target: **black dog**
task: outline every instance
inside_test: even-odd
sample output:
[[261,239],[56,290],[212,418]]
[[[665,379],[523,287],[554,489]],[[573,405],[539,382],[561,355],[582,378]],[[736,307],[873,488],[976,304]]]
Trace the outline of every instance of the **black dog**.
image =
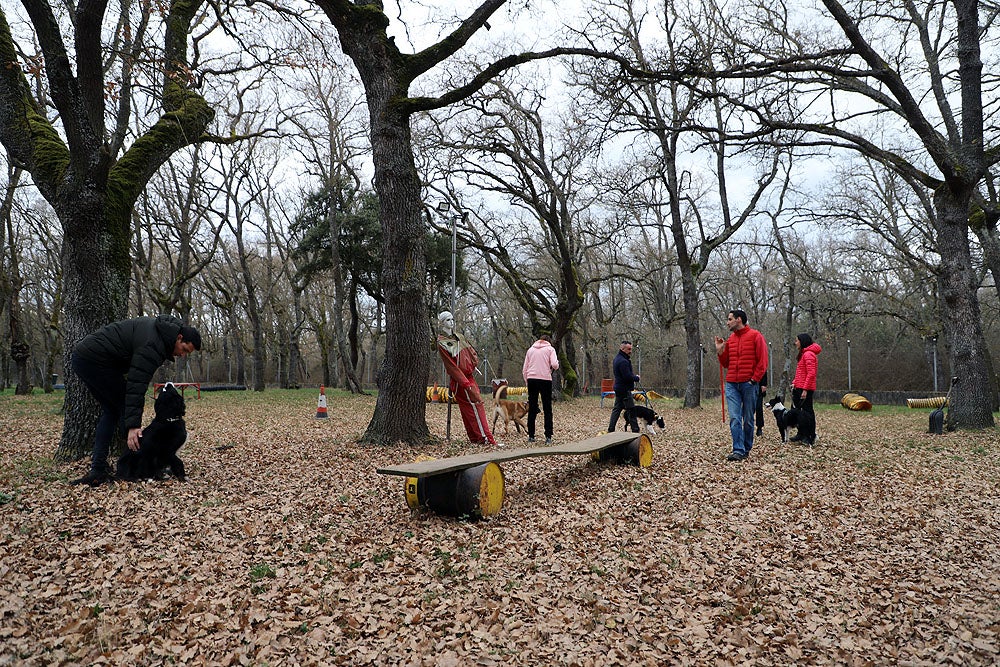
[[653,426],[654,422],[661,430],[665,428],[665,424],[663,418],[650,408],[638,405],[634,407],[633,412],[638,421],[645,422],[646,427],[650,434],[655,435],[656,431]]
[[126,481],[137,481],[147,479],[162,479],[167,467],[178,480],[186,480],[183,462],[175,454],[188,438],[183,418],[185,414],[185,405],[183,397],[171,383],[167,383],[161,390],[154,403],[155,418],[142,432],[139,450],[134,452],[128,448],[117,462],[116,479]]
[[795,439],[811,445],[815,442],[815,419],[812,414],[796,408],[787,409],[782,405],[783,396],[779,395],[774,397],[766,403],[773,413],[782,442],[788,442],[787,431],[788,427],[797,427],[797,432]]

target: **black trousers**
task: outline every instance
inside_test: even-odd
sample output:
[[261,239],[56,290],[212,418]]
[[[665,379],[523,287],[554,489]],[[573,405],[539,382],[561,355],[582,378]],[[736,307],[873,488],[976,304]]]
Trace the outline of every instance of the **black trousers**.
[[92,453],[91,470],[96,473],[107,473],[109,468],[107,460],[112,440],[117,432],[124,432],[123,423],[126,389],[126,380],[123,374],[106,368],[82,358],[74,353],[71,359],[72,368],[83,382],[100,405],[102,409],[96,428],[94,447]]
[[634,413],[635,403],[631,390],[621,391],[615,388],[615,402],[612,411],[608,429],[608,433],[616,431],[618,419],[624,410],[626,423],[631,427],[632,432],[639,433],[639,429],[636,417]]
[[544,433],[546,438],[551,438],[553,434],[552,395],[553,384],[552,380],[534,379],[528,379],[527,383],[529,407],[528,411],[527,430],[529,437],[534,437],[536,430],[536,417],[539,412],[539,397],[541,397],[541,409],[544,413]]
[[758,432],[761,431],[764,421],[764,412],[763,407],[765,402],[766,390],[761,389],[758,395],[756,405],[756,421],[755,421]]
[[812,416],[810,423],[803,431],[800,431],[803,440],[811,444],[815,441],[815,415],[813,405],[813,391],[794,387],[792,395],[792,407],[808,413]]

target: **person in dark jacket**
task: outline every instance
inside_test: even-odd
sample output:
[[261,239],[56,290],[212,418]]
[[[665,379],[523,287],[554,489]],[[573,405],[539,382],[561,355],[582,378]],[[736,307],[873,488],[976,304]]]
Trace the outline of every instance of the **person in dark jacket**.
[[139,317],[110,324],[83,338],[74,348],[71,359],[72,368],[101,406],[102,411],[97,424],[90,473],[72,483],[96,486],[109,480],[108,454],[115,431],[120,428],[127,433],[127,446],[133,451],[139,451],[145,394],[154,373],[165,362],[201,349],[201,336],[197,330],[168,315],[154,317]]
[[634,413],[635,404],[633,394],[635,384],[641,377],[633,372],[630,357],[633,347],[631,341],[623,340],[619,352],[613,362],[615,401],[611,415],[608,432],[615,432],[620,415],[624,410],[626,423],[630,426],[632,432],[638,433],[639,429],[636,417]]
[[764,414],[763,408],[765,401],[764,399],[767,392],[768,378],[768,374],[766,371],[759,382],[759,393],[757,397],[756,408],[756,435],[761,437],[763,428]]

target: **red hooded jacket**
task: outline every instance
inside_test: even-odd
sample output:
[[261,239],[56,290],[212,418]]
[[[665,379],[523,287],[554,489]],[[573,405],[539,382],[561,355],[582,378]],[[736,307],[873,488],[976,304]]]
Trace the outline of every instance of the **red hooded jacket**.
[[723,352],[719,357],[720,364],[727,369],[726,382],[746,382],[752,380],[758,383],[767,369],[768,359],[768,351],[766,341],[760,332],[748,326],[731,333]]
[[792,385],[793,387],[811,391],[815,391],[816,387],[817,365],[817,356],[821,351],[821,347],[815,342],[803,349],[797,364],[795,375]]

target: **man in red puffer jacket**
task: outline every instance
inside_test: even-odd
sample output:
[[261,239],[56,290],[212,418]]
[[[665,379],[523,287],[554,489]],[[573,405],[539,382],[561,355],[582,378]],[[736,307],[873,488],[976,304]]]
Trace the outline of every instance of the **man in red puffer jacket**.
[[728,312],[727,324],[730,334],[728,341],[716,336],[714,340],[721,368],[726,368],[725,399],[729,407],[731,432],[733,444],[732,453],[727,457],[727,461],[745,461],[749,456],[753,445],[754,431],[754,416],[760,381],[767,369],[768,359],[767,343],[760,332],[747,326],[747,316],[744,310],[735,309]]

